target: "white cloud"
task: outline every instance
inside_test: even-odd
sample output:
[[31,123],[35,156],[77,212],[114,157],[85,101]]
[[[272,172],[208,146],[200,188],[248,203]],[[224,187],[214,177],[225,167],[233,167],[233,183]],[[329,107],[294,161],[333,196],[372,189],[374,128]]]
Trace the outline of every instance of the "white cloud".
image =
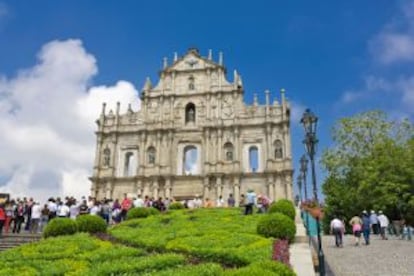
[[[412,107],[414,104],[414,74],[410,71],[405,70],[404,68],[411,68],[414,61],[414,0],[402,2],[399,13],[386,24],[383,27],[379,33],[372,37],[368,45],[372,55],[372,61],[371,74],[364,78],[364,82],[361,88],[346,90],[342,95],[340,104],[352,104],[359,101],[364,105],[367,104],[374,107],[377,105],[385,106],[391,114],[395,114],[397,118],[402,115],[409,116],[414,115]],[[401,66],[395,71],[395,65],[405,64],[405,67]]]
[[400,12],[387,24],[383,28],[370,42],[370,47],[374,60],[386,65],[399,62],[410,62],[414,61],[414,11],[414,1],[405,1],[401,6]]
[[385,33],[378,36],[372,46],[374,52],[380,62],[386,64],[403,61],[414,61],[414,39],[411,34]]
[[99,115],[103,101],[108,102],[109,108],[113,108],[117,101],[121,102],[122,111],[127,108],[129,102],[136,111],[140,105],[136,90],[133,85],[125,81],[119,81],[113,86],[101,86],[89,88],[89,84],[98,71],[95,58],[85,51],[81,41],[71,39],[64,41],[53,41],[44,45],[38,55],[38,62],[34,67],[19,71],[15,78],[9,79],[0,76],[0,151],[3,157],[0,161],[0,175],[3,179],[7,177],[7,182],[3,183],[2,191],[10,192],[15,196],[33,196],[43,200],[47,197],[54,195],[70,195],[79,196],[89,194],[90,183],[87,178],[92,172],[95,144],[94,130],[96,129],[95,122]]

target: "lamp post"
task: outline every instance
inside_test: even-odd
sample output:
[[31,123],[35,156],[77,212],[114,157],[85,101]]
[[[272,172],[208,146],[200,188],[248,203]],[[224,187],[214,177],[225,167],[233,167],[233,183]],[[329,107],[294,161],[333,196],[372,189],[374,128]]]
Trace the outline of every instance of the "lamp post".
[[[304,128],[305,132],[305,138],[303,142],[310,160],[311,166],[312,180],[314,200],[318,203],[318,195],[316,182],[315,163],[314,156],[315,158],[316,148],[318,141],[316,137],[316,131],[318,118],[310,109],[306,109],[300,121]],[[325,275],[325,269],[324,254],[322,248],[322,242],[320,232],[320,219],[318,216],[316,219],[317,226],[318,250],[318,255],[320,275],[323,276]]]
[[[307,180],[306,176],[307,176],[308,163],[308,159],[307,159],[305,154],[301,156],[300,163],[300,170],[302,175],[304,188],[305,197],[305,201],[308,200],[307,189]],[[309,215],[310,214],[306,213],[306,230],[309,241],[310,242],[309,220]]]
[[300,202],[302,203],[303,199],[302,192],[302,176],[300,173],[297,177],[297,182],[299,193]]

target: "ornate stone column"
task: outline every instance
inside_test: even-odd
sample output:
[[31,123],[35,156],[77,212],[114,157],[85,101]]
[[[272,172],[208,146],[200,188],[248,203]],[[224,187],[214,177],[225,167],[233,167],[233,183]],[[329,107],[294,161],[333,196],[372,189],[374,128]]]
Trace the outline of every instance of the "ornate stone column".
[[113,193],[113,185],[111,181],[107,181],[109,182],[106,182],[105,189],[105,197],[108,199],[112,199]]
[[283,188],[282,186],[281,175],[277,174],[276,176],[275,174],[275,195],[274,199],[277,200],[283,198],[285,193]]
[[222,139],[223,133],[222,129],[218,129],[218,144],[217,148],[218,152],[217,157],[218,155],[218,161],[221,161],[222,159]]
[[145,182],[144,180],[143,187],[143,197],[147,196],[151,196],[150,194],[149,187],[149,183],[147,179]]
[[156,160],[155,164],[161,165],[161,159],[160,161],[161,151],[161,140],[162,136],[160,131],[158,131],[156,135]]
[[268,182],[267,181],[268,189],[268,193],[269,197],[271,200],[275,200],[275,192],[273,178],[272,176],[269,176],[267,180]]
[[142,180],[140,179],[137,180],[137,185],[136,190],[137,194],[141,194],[141,196],[143,192],[142,185]]
[[203,189],[204,189],[203,194],[203,201],[205,198],[209,198],[209,178],[207,177],[204,178]]
[[240,182],[239,177],[234,177],[234,185],[233,183],[234,192],[235,206],[238,207],[239,207],[240,195]]
[[171,180],[170,178],[166,178],[165,181],[165,188],[164,186],[165,192],[165,197],[167,198],[171,198]]
[[285,175],[286,194],[286,198],[290,200],[293,200],[292,185],[292,178],[290,174],[289,173]]
[[152,189],[153,187],[153,196],[156,201],[158,198],[159,186],[158,179],[154,179],[153,182]]
[[216,199],[218,199],[221,194],[222,196],[222,177],[220,176],[216,178]]
[[291,140],[289,128],[287,124],[288,123],[284,124],[283,129],[285,149],[285,153],[284,157],[288,157],[291,158]]

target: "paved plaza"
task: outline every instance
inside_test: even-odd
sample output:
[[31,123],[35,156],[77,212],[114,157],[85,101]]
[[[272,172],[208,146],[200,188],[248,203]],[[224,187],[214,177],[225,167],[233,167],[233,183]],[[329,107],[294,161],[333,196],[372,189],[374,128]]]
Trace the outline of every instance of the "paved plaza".
[[327,264],[329,268],[326,275],[345,276],[355,275],[362,276],[371,276],[376,275],[387,276],[414,275],[414,241],[400,240],[392,236],[387,240],[382,240],[377,236],[371,236],[371,244],[368,246],[363,245],[355,246],[353,235],[346,235],[344,241],[344,248],[339,248],[335,247],[333,236],[323,236],[323,247]]

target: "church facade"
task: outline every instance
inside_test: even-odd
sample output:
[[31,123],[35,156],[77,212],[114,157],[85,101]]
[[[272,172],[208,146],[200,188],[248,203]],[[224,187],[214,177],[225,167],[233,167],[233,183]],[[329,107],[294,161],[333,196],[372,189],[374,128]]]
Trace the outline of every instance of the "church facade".
[[154,87],[148,77],[141,92],[141,107],[139,111],[134,111],[129,107],[125,114],[120,114],[120,104],[114,112],[107,112],[103,103],[102,112],[98,121],[96,155],[93,172],[91,194],[97,198],[122,198],[124,194],[183,199],[191,199],[197,196],[214,200],[221,196],[225,199],[232,193],[238,203],[241,194],[252,188],[258,194],[264,194],[273,199],[287,198],[292,200],[292,167],[290,121],[290,106],[286,99],[282,88],[279,102],[276,98],[271,102],[270,91],[265,91],[265,104],[259,104],[255,94],[253,105],[246,105],[243,100],[244,92],[241,76],[235,70],[232,82],[226,79],[226,69],[223,64],[223,57],[221,52],[217,62],[213,61],[211,50],[205,58],[200,55],[197,49],[189,49],[184,56],[178,57],[175,53],[173,63],[169,65],[165,58],[158,82]]

